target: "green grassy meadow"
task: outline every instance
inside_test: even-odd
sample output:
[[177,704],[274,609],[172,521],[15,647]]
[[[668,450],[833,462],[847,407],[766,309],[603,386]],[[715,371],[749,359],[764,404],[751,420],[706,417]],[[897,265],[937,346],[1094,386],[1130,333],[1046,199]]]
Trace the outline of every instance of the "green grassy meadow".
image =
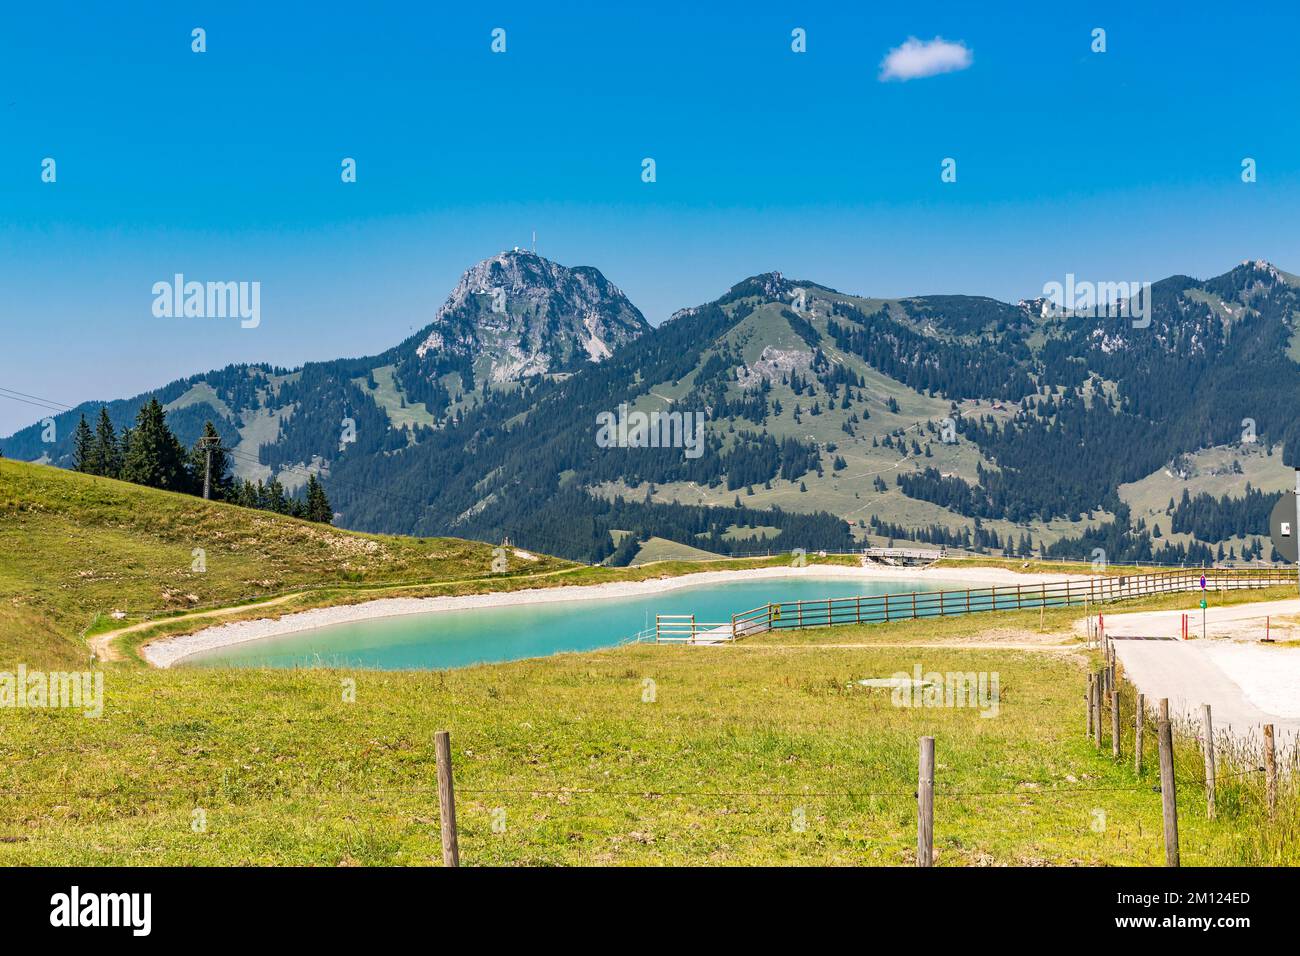
[[[440,859],[433,734],[451,731],[462,861],[465,865],[912,865],[915,851],[918,737],[937,738],[936,848],[939,865],[1157,865],[1163,860],[1153,738],[1144,776],[1133,772],[1131,727],[1118,763],[1084,735],[1083,687],[1095,657],[1072,634],[1080,609],[1053,609],[768,634],[721,648],[641,645],[445,671],[149,669],[132,655],[103,668],[104,710],[98,718],[70,709],[0,707],[0,865],[147,864],[437,865]],[[491,546],[443,538],[426,541],[354,534],[37,466],[0,461],[0,667],[86,667],[85,633],[147,618],[155,629],[132,633],[125,650],[155,632],[195,628],[192,607],[291,592],[273,613],[377,595],[445,593],[634,578],[766,562],[674,562],[633,569],[587,568],[539,556],[493,576]],[[1200,759],[1189,732],[1181,732],[1178,753],[1183,863],[1200,865],[1296,863],[1300,818],[1291,775],[1277,819],[1269,821],[1249,753],[1224,750],[1218,820],[1208,820],[1197,783]],[[919,667],[925,672],[998,674],[1000,693],[996,717],[972,707],[895,707],[891,689],[859,685]],[[1186,604],[1185,595],[1124,602],[1124,610]],[[191,575],[188,556],[195,546],[206,547],[208,571]],[[145,617],[104,623],[103,610],[122,605]],[[1222,603],[1272,596],[1269,592],[1233,592]]]
[[[0,711],[0,864],[431,864],[440,859],[433,732],[451,731],[463,863],[467,865],[703,864],[906,865],[914,863],[917,740],[923,734],[937,737],[936,843],[939,865],[1157,865],[1163,858],[1153,756],[1142,779],[1085,740],[1081,690],[1085,664],[1072,653],[954,649],[773,647],[712,648],[638,646],[446,672],[122,670],[106,674],[105,716],[94,720],[69,711]],[[1260,782],[1245,776],[1220,789],[1218,821],[1208,821],[1195,788],[1199,757],[1185,740],[1180,757],[1184,864],[1295,862],[1294,813],[1272,829],[1261,822]],[[910,671],[919,663],[926,670],[999,672],[1000,712],[988,719],[977,709],[894,707],[888,689],[860,687],[855,681]]]

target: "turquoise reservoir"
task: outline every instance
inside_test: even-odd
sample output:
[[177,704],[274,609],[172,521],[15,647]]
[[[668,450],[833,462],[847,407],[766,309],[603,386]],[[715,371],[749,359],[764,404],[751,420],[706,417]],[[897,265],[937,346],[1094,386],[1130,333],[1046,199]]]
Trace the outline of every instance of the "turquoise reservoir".
[[729,622],[731,615],[772,602],[839,598],[932,589],[943,585],[933,579],[868,582],[836,577],[799,577],[695,585],[638,597],[605,598],[415,614],[339,624],[198,654],[184,659],[184,665],[260,667],[360,667],[384,669],[438,669],[543,656],[559,652],[591,650],[615,645],[646,628],[653,628],[656,614],[694,614],[699,622]]

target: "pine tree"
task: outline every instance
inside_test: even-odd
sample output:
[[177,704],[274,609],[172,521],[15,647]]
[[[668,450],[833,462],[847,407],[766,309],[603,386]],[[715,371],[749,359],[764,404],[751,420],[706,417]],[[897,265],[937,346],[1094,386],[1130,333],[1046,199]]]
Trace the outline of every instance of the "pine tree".
[[332,507],[321,484],[314,475],[310,475],[307,483],[305,517],[311,521],[327,524],[332,523],[333,517]]
[[118,477],[123,480],[127,480],[124,471],[124,463],[127,459],[129,455],[133,430],[129,426],[123,428],[118,437],[118,448],[117,461],[119,462]]
[[122,450],[105,406],[101,406],[95,433],[94,455],[99,474],[117,479],[121,472]]
[[279,482],[278,478],[272,477],[265,489],[263,508],[270,511],[281,514],[287,514],[289,510],[289,503],[284,491],[283,485]]
[[95,458],[94,437],[83,413],[75,430],[73,441],[73,466],[76,471],[100,475]]
[[151,487],[172,491],[191,492],[190,476],[185,466],[185,451],[166,423],[164,410],[156,397],[140,409],[130,439],[129,448],[123,462],[122,475],[123,479]]

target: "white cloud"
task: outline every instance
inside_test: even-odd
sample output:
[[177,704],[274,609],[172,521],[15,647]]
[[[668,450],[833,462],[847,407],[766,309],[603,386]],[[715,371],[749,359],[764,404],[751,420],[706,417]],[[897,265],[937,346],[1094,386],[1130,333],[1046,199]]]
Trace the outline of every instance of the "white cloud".
[[931,41],[922,41],[910,36],[902,45],[890,51],[882,61],[880,81],[916,79],[966,69],[973,63],[973,53],[961,42],[953,43],[938,37]]

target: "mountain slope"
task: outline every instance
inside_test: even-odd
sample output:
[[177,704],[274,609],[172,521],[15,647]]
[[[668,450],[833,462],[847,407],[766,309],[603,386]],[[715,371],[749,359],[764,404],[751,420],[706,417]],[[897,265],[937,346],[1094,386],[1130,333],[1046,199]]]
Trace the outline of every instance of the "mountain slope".
[[[1271,493],[1284,469],[1276,448],[1300,449],[1300,367],[1297,363],[1298,280],[1266,263],[1249,261],[1209,281],[1175,276],[1151,286],[1151,322],[1050,312],[1039,298],[1012,304],[960,295],[870,299],[769,272],[740,282],[716,301],[683,310],[652,331],[623,295],[593,269],[564,267],[518,251],[486,260],[467,272],[428,328],[380,356],[282,369],[237,366],[160,389],[183,436],[209,416],[234,440],[241,471],[299,480],[318,469],[346,527],[512,540],[531,548],[591,561],[636,559],[638,541],[654,536],[718,554],[795,547],[831,549],[899,538],[1017,553],[1050,545],[1058,554],[1088,557],[1102,541],[1112,560],[1204,560],[1216,542],[1246,557],[1261,557],[1256,498],[1247,507],[1228,498],[1175,512],[1190,471],[1176,462],[1206,453],[1226,479],[1192,486],[1242,496],[1230,475],[1249,473]],[[602,441],[601,418],[657,413],[705,421],[697,449]],[[9,454],[34,458],[42,449],[33,428],[4,444]],[[109,406],[116,418],[131,414],[135,401]]]
[[[740,283],[716,302],[687,310],[602,365],[465,420],[462,429],[409,452],[389,474],[395,487],[410,487],[427,475],[439,489],[419,516],[420,527],[450,527],[477,537],[513,534],[536,546],[591,558],[607,555],[606,529],[633,528],[721,553],[793,545],[795,535],[776,536],[793,511],[812,513],[796,533],[807,536],[822,510],[860,524],[856,537],[903,537],[1006,551],[1073,537],[1068,553],[1090,557],[1082,531],[1121,514],[1126,525],[1110,541],[1113,561],[1133,547],[1132,557],[1201,560],[1189,537],[1154,541],[1116,493],[1120,485],[1147,477],[1178,455],[1214,445],[1240,444],[1243,418],[1254,418],[1260,448],[1282,441],[1300,395],[1300,370],[1285,352],[1295,331],[1296,289],[1290,278],[1265,264],[1249,263],[1205,283],[1179,276],[1153,286],[1153,322],[1140,330],[1127,319],[1070,315],[1044,320],[1040,303],[1005,304],[961,295],[874,301],[769,273]],[[634,411],[707,411],[705,454],[693,460],[676,449],[601,448],[596,439],[596,416],[625,404]],[[829,523],[800,546],[827,547],[852,541]],[[378,510],[364,520],[385,521]]]
[[[403,449],[423,432],[453,421],[494,389],[507,391],[526,381],[571,372],[601,360],[650,328],[641,313],[595,267],[566,268],[534,254],[517,250],[492,257],[468,269],[429,325],[404,342],[376,356],[310,363],[293,371],[262,364],[235,365],[182,379],[129,399],[105,403],[116,430],[130,426],[139,407],[156,396],[167,408],[169,424],[187,446],[200,435],[205,420],[212,420],[234,456],[236,474],[254,481],[276,476],[291,490],[305,483],[308,473],[324,474],[341,454],[380,455]],[[101,403],[90,402],[53,415],[56,442],[45,442],[46,429],[38,423],[2,440],[9,457],[71,465],[73,427],[83,412],[92,423]]]

